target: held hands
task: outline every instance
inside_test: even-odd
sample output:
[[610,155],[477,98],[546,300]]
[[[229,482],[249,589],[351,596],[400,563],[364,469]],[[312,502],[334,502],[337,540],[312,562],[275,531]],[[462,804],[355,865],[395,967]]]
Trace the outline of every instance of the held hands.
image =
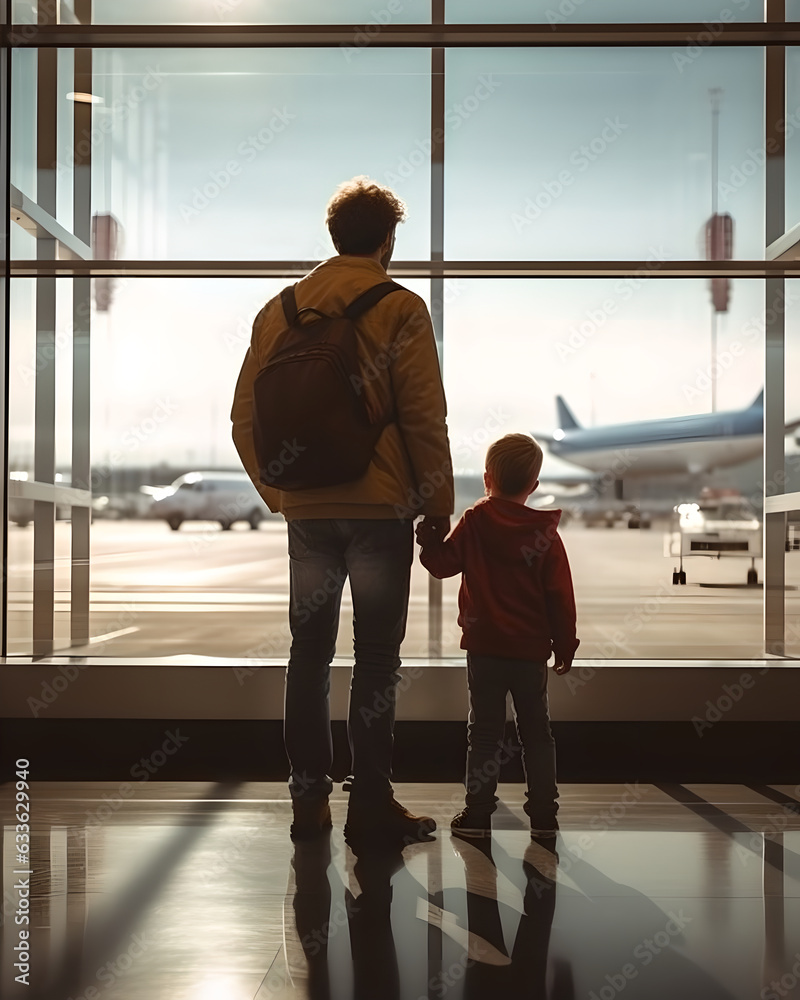
[[415,532],[417,540],[422,546],[437,541],[441,541],[449,534],[450,528],[450,520],[449,516],[437,517],[426,516],[417,524]]

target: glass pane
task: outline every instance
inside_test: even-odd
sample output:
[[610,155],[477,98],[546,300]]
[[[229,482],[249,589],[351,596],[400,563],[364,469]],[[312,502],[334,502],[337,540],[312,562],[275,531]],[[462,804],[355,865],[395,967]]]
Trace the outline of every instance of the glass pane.
[[[8,503],[8,652],[13,655],[33,654],[34,501],[28,497],[15,495],[23,484],[34,480],[35,398],[37,377],[52,360],[51,352],[36,354],[36,282],[32,279],[14,279],[11,283],[8,393],[9,403],[9,475],[11,495]],[[56,457],[57,480],[68,484],[71,476],[71,338],[67,317],[71,317],[71,288],[65,284],[56,287],[56,344],[54,357],[56,368]],[[55,649],[64,649],[70,645],[71,558],[70,507],[57,505],[54,531]]]
[[535,0],[500,0],[488,6],[481,0],[448,0],[446,19],[452,23],[605,23],[612,22],[629,23],[690,22],[720,21],[721,11],[727,8],[729,21],[764,21],[763,3],[758,0],[732,0],[728,5],[721,5],[719,0],[649,0],[645,4],[640,0]]
[[[37,51],[21,49],[12,51],[12,95],[11,118],[12,124],[11,183],[18,190],[13,192],[12,207],[22,208],[21,196],[36,204],[42,189],[42,178],[37,168],[37,138],[38,76]],[[56,201],[55,213],[56,221],[69,232],[73,231],[74,147],[74,101],[67,96],[74,92],[74,50],[58,50],[55,86],[56,102],[56,141],[57,159],[48,169],[55,172]],[[12,232],[12,257],[30,259],[37,257],[35,243],[26,227],[31,226],[26,217],[16,219]]]
[[[800,368],[800,279],[787,280],[785,285],[786,303],[785,401],[785,417],[788,427],[792,428],[785,438],[786,480],[783,491],[789,493],[800,493],[800,411],[800,388],[796,374]],[[800,509],[787,513],[787,537],[785,565],[786,587],[786,651],[789,656],[800,657]]]
[[[753,556],[760,555],[762,412],[755,402],[763,386],[763,323],[763,284],[759,281],[734,281],[728,312],[717,316],[716,367],[711,362],[712,310],[705,280],[648,280],[642,278],[619,281],[499,279],[459,281],[445,310],[444,369],[459,511],[483,494],[482,466],[488,442],[515,431],[538,435],[546,451],[540,488],[530,502],[564,510],[562,536],[571,560],[577,600],[582,658],[718,658],[762,655],[762,592],[746,583]],[[445,583],[445,655],[457,655],[460,633],[455,624],[458,579]],[[673,583],[673,571],[680,573],[682,550],[686,584]],[[710,416],[713,372],[718,416]]]
[[779,300],[777,307],[785,309],[785,417],[787,428],[791,428],[785,439],[786,470],[787,480],[785,486],[780,492],[800,492],[800,385],[796,374],[800,368],[800,279],[790,279],[785,282],[783,299],[784,303]]
[[55,164],[56,174],[57,207],[56,214],[57,221],[69,232],[74,232],[74,216],[73,209],[75,176],[74,137],[74,124],[75,102],[66,95],[75,93],[75,72],[74,49],[59,49],[58,54],[57,152],[59,161]]
[[35,319],[35,281],[31,279],[14,279],[11,284],[8,398],[9,402],[9,472],[33,476],[35,410],[36,346]]
[[113,240],[96,248],[97,257],[114,256],[130,259],[324,259],[333,252],[324,222],[326,204],[340,182],[363,173],[393,186],[409,207],[409,219],[398,231],[397,259],[426,259],[430,252],[430,171],[426,140],[430,133],[430,54],[422,50],[363,51],[348,59],[341,51],[311,50],[130,50],[95,51],[94,70],[92,211],[114,226]]
[[[8,454],[10,489],[15,490],[14,483],[33,479],[34,437],[35,412],[34,405],[36,358],[35,333],[35,281],[26,279],[16,279],[11,282],[8,375],[9,423]],[[8,502],[8,654],[32,652],[33,593],[33,501],[11,495]]]
[[56,398],[55,402],[56,432],[55,444],[56,454],[56,474],[64,484],[69,484],[72,480],[72,415],[73,393],[73,299],[71,283],[59,281],[56,286],[56,308],[55,358]]
[[[220,506],[231,501],[228,487],[208,492],[195,481],[199,472],[207,480],[243,472],[231,438],[230,411],[236,380],[250,340],[253,319],[265,301],[287,284],[279,280],[120,279],[109,312],[94,311],[92,319],[92,436],[94,516],[92,531],[92,635],[114,637],[87,651],[115,655],[158,656],[181,653],[227,657],[282,658],[288,654],[288,559],[285,521],[255,499],[253,510],[264,519],[253,532],[247,519],[252,512],[240,503],[242,517],[227,531],[220,530]],[[427,655],[427,573],[417,565],[414,572],[405,655]],[[346,657],[352,654],[351,606],[347,590],[336,652]],[[403,281],[429,302],[429,281]],[[175,486],[171,510],[153,502]],[[233,490],[234,502],[249,486],[237,481]],[[182,522],[172,531],[167,518],[177,512]]]
[[36,7],[34,0],[12,0],[11,24],[35,24],[37,20]]
[[[94,0],[93,24],[218,24],[222,23],[259,24],[355,24],[368,31],[392,23],[431,23],[430,0],[337,0],[336,5],[326,0],[127,0]],[[450,23],[601,23],[718,22],[726,9],[731,13],[724,15],[729,21],[750,22],[763,20],[763,4],[758,0],[733,0],[724,7],[716,0],[677,0],[643,4],[637,0],[501,0],[488,7],[479,0],[447,0],[446,20]],[[34,0],[12,0],[12,22],[17,23],[34,23],[36,18]],[[74,19],[74,0],[60,0],[59,23],[71,23]],[[798,0],[787,0],[787,20],[798,20]]]
[[72,544],[71,507],[58,505],[57,509],[54,540],[54,650],[65,650],[71,646],[71,604]]
[[787,124],[785,134],[786,142],[786,230],[800,224],[800,47],[788,47],[786,51],[787,81]]
[[7,620],[7,649],[10,656],[31,654],[33,650],[33,580],[34,546],[32,519],[33,515],[33,502],[25,500],[9,499],[8,545]]
[[37,50],[18,49],[11,52],[12,72],[12,82],[11,131],[13,138],[11,150],[11,183],[30,199],[35,200],[37,191],[36,160],[37,80]]
[[786,5],[786,15],[787,21],[796,21],[800,20],[800,0],[787,0]]
[[55,347],[36,356],[36,283],[34,279],[14,279],[12,283],[11,328],[9,370],[9,471],[33,478],[35,430],[35,395],[37,375],[54,361],[56,385],[55,436],[56,472],[65,484],[71,482],[72,441],[72,287],[66,282],[57,282],[56,287],[56,314]]
[[763,148],[763,52],[761,48],[703,50],[702,57],[679,67],[674,49],[451,50],[447,51],[446,259],[636,260],[661,255],[663,259],[705,258],[705,226],[712,214],[712,89],[722,89],[719,124],[718,211],[733,216],[733,257],[763,257],[764,221],[764,171],[757,151]]
[[93,0],[93,24],[213,24],[228,23],[251,24],[357,24],[362,30],[366,27],[364,43],[354,36],[355,45],[367,43],[372,31],[386,24],[399,23],[430,23],[430,0],[336,0],[335,4],[327,0],[136,0],[125,2],[118,0]]

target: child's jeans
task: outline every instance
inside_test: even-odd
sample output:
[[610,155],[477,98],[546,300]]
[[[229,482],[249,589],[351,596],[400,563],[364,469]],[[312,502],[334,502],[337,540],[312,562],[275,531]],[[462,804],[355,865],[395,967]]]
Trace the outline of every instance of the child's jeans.
[[547,691],[547,668],[546,663],[467,653],[470,705],[466,786],[466,805],[479,811],[494,812],[497,800],[496,791],[500,766],[511,758],[516,750],[504,742],[507,691],[512,693],[517,730],[527,782],[525,811],[533,827],[547,829],[552,828],[558,807],[557,800],[555,745],[550,726]]

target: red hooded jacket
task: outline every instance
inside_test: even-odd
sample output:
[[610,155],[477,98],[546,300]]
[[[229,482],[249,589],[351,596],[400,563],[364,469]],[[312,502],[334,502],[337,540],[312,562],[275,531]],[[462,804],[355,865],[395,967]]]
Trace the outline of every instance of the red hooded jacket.
[[464,631],[460,647],[477,654],[546,662],[554,651],[559,658],[572,658],[577,647],[575,601],[568,557],[557,531],[561,510],[539,511],[510,500],[487,496],[468,509],[445,540],[434,529],[422,532],[420,560],[434,577],[443,578],[462,573],[458,622]]

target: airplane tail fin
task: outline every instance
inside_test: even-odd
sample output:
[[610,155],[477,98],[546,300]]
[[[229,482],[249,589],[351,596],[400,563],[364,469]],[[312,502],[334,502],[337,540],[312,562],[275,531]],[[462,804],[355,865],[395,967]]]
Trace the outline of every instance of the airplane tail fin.
[[764,392],[763,388],[758,395],[749,408],[752,409],[763,409]]
[[563,430],[579,429],[581,426],[560,394],[556,399],[559,427]]

